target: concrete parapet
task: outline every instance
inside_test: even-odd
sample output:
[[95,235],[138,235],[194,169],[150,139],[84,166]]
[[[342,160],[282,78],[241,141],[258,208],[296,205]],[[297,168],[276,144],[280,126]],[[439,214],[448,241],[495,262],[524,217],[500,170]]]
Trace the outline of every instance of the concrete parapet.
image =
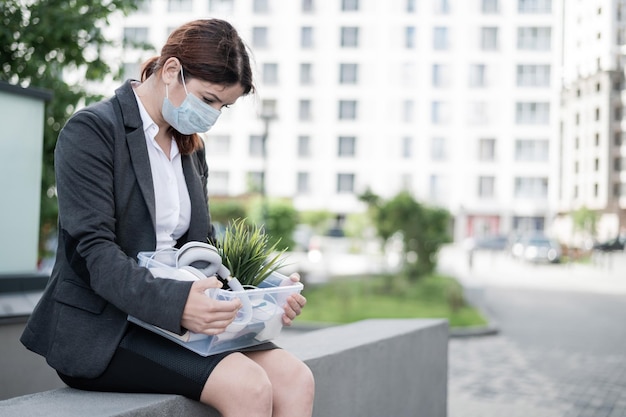
[[[303,333],[280,342],[282,346],[304,360],[312,370],[316,379],[316,396],[313,415],[318,417],[341,416],[379,417],[384,416],[446,417],[447,413],[447,388],[448,326],[446,320],[406,319],[375,319]],[[68,388],[54,390],[31,394],[0,401],[0,415],[16,417],[82,417],[87,415],[93,417],[159,417],[163,416],[220,417],[215,410],[179,396],[169,395],[85,392]]]

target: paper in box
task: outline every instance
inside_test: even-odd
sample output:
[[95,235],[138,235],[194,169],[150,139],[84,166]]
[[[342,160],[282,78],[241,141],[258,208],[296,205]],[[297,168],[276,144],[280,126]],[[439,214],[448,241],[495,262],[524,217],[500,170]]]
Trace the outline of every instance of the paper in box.
[[[182,336],[170,332],[147,323],[132,316],[128,316],[128,320],[147,329],[159,334],[203,356],[249,347],[274,339],[280,334],[282,327],[283,306],[290,295],[301,292],[304,286],[300,283],[291,281],[286,275],[274,272],[256,288],[243,291],[231,291],[220,289],[211,289],[207,295],[219,300],[229,300],[235,297],[249,297],[253,308],[252,318],[249,322],[238,325],[237,321],[228,327],[224,333],[212,336],[188,332]],[[176,248],[154,252],[139,252],[138,257],[139,265],[148,268],[156,277],[174,277],[176,269]]]

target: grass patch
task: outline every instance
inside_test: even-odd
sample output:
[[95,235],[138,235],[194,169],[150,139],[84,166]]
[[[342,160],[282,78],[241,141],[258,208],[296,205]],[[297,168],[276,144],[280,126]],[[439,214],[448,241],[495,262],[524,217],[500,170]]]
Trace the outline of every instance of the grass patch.
[[487,322],[480,312],[465,302],[461,285],[453,278],[437,275],[424,277],[415,282],[411,282],[400,276],[379,275],[336,278],[326,284],[306,285],[303,294],[308,300],[307,305],[297,320],[311,322],[348,323],[371,318],[447,318],[451,327],[463,327],[485,325]]

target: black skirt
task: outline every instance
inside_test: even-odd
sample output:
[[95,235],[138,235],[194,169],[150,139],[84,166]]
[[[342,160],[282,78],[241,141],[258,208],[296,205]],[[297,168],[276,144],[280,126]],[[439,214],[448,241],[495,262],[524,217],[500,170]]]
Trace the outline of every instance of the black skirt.
[[[219,362],[234,351],[230,351],[204,357],[172,341],[133,324],[129,324],[128,329],[105,372],[97,378],[90,379],[72,377],[58,373],[63,382],[73,388],[92,391],[122,392],[131,393],[156,393],[181,395],[198,401],[209,376]],[[239,350],[235,352],[246,352],[268,350],[278,348],[272,342],[262,344]]]

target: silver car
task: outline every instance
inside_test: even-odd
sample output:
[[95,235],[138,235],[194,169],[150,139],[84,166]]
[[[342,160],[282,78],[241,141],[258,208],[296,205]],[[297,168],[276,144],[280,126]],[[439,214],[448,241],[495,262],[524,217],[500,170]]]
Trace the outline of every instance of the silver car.
[[525,237],[521,239],[513,245],[513,256],[527,261],[540,263],[544,262],[553,263],[557,263],[561,261],[562,251],[560,244],[555,240],[545,236],[533,236]]

